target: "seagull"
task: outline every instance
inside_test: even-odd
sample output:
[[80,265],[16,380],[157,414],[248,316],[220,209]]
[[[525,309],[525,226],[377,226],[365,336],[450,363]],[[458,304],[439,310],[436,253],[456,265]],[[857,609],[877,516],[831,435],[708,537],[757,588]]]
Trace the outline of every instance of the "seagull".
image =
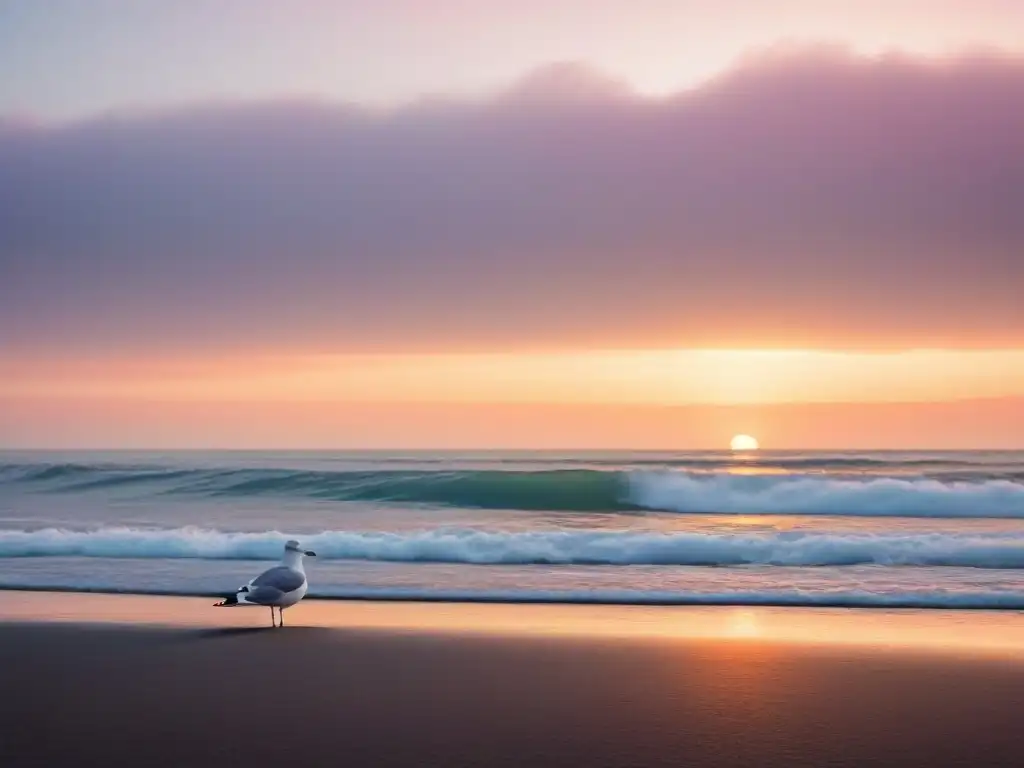
[[[307,592],[308,584],[303,565],[303,556],[316,556],[315,552],[302,549],[298,541],[289,540],[285,545],[281,564],[267,570],[243,586],[234,594],[215,604],[219,607],[224,606],[251,605],[270,607],[273,627],[283,626],[283,609],[298,603]],[[274,611],[275,606],[278,610],[280,624],[275,620]]]

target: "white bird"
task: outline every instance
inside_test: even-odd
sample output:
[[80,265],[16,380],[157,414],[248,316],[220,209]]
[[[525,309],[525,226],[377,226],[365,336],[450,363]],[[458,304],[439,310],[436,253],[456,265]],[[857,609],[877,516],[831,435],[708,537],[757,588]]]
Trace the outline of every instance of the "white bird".
[[[240,588],[236,593],[215,604],[215,606],[226,606],[249,605],[271,607],[272,626],[283,626],[283,609],[298,603],[306,595],[308,584],[303,564],[303,556],[316,556],[315,552],[302,549],[298,541],[289,540],[285,545],[281,564],[265,571]],[[274,613],[275,606],[280,617],[280,625],[276,623]]]

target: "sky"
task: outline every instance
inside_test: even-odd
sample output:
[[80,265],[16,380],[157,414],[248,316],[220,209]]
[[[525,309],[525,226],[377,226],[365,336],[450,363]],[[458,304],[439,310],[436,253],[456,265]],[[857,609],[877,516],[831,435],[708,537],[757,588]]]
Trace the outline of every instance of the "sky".
[[695,2],[381,0],[377,2],[0,2],[0,447],[721,448],[739,431],[775,448],[1024,448],[1024,37],[1024,4],[1010,0]]

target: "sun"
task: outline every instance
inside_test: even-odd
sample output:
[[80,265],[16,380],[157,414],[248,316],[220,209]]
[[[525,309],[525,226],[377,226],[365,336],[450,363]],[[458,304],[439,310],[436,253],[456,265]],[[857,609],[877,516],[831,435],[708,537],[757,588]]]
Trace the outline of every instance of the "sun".
[[733,437],[730,443],[731,450],[736,451],[755,451],[759,449],[759,444],[757,439],[752,436],[744,434],[738,434]]

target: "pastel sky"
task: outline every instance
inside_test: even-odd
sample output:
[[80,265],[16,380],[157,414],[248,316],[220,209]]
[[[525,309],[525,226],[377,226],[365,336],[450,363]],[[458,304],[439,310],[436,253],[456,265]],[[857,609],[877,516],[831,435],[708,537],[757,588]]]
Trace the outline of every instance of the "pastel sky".
[[0,447],[723,447],[734,432],[753,432],[770,448],[1024,447],[1024,35],[1024,3],[1008,0],[701,2],[583,0],[310,2],[0,2]]
[[560,61],[583,61],[627,82],[644,93],[669,94],[722,71],[749,50],[782,43],[834,43],[868,54],[894,49],[933,55],[973,48],[1021,48],[1024,8],[1018,0],[428,0],[318,0],[291,3],[277,0],[55,0],[48,2],[0,1],[0,45],[5,65],[0,71],[0,100],[6,111],[49,118],[67,118],[142,106],[157,108],[200,101],[308,97],[372,104],[397,104],[433,94],[484,94],[501,87],[540,66]]

